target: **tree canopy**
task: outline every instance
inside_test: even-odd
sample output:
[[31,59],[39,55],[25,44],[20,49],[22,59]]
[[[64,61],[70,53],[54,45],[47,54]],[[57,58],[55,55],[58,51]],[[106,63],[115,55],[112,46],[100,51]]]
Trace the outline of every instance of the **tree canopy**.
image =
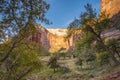
[[[73,22],[74,24],[74,22],[78,25],[71,25],[71,22],[70,25],[68,27],[68,37],[70,32],[73,36],[75,34],[72,32],[75,32],[77,28],[78,29],[83,31],[79,34],[82,34],[82,38],[81,36],[80,40],[78,40],[78,43],[76,43],[78,51],[81,49],[83,49],[83,47],[86,47],[86,44],[88,48],[89,47],[95,46],[93,45],[99,43],[99,45],[103,47],[100,47],[105,50],[111,57],[112,59],[115,63],[115,64],[119,64],[120,63],[115,57],[113,54],[114,54],[108,46],[108,45],[105,44],[105,39],[101,38],[103,37],[101,36],[103,31],[107,29],[111,28],[111,22],[109,18],[109,15],[105,14],[105,12],[101,12],[101,13],[98,18],[95,11],[90,4],[86,4],[88,5],[85,5],[85,11],[81,13],[79,18],[77,22],[76,21],[75,19]],[[80,22],[79,23],[79,24],[76,23]],[[71,30],[73,31],[70,31]]]

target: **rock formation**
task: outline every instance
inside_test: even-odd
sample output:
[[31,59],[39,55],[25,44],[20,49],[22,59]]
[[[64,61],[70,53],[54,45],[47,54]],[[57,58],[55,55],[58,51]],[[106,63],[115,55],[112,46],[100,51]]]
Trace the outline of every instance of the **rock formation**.
[[110,17],[112,17],[120,12],[120,7],[119,3],[120,5],[120,0],[101,0],[101,12],[104,11],[106,11],[107,14],[110,14]]
[[38,26],[37,28],[37,32],[33,35],[29,36],[28,40],[32,41],[33,42],[38,45],[41,45],[47,50],[51,49],[50,48],[50,43],[48,37],[49,32],[43,27],[42,26]]
[[[70,52],[72,52],[75,48],[76,41],[79,36],[80,38],[79,32],[78,34],[76,30],[76,32],[71,38],[70,40],[66,41],[64,39],[65,34],[66,36],[66,31],[68,30],[64,29],[45,29],[44,27],[40,26],[37,28],[38,32],[36,34],[32,35],[28,38],[29,40],[38,44],[42,44],[42,45],[46,50],[50,50],[50,52],[55,52],[62,48],[64,48]],[[111,26],[112,26],[112,28],[104,31],[102,35],[100,35],[104,38],[115,38],[119,40],[120,40],[120,30],[116,28],[120,28],[120,5],[119,7],[120,0],[101,0],[101,10],[100,12],[106,11],[106,14],[110,14],[111,21],[113,22]],[[82,31],[77,31],[80,32]]]
[[64,29],[48,29],[49,32],[48,37],[50,43],[51,49],[50,47],[50,52],[57,52],[59,49],[64,48],[67,50],[69,47],[68,42],[64,40],[64,36],[66,35],[66,30]]
[[108,17],[110,17],[112,24],[111,23],[112,28],[105,31],[103,33],[101,36],[105,38],[115,38],[119,40],[120,40],[120,8],[119,3],[120,5],[120,0],[101,0],[101,12],[104,12],[105,10],[105,13],[111,15]]
[[72,39],[70,39],[70,45],[67,40],[66,42],[64,39],[64,38],[66,34],[67,29],[45,29],[44,27],[40,26],[37,28],[38,32],[37,32],[33,35],[32,35],[27,39],[33,42],[38,45],[38,44],[42,45],[45,49],[51,52],[56,52],[62,48],[66,49],[66,52],[71,45],[72,47]]

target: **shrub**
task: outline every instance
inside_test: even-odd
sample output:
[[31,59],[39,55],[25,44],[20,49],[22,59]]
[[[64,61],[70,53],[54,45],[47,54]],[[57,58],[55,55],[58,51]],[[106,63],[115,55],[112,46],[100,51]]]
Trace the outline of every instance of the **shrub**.
[[82,69],[83,61],[80,57],[78,58],[77,59],[77,60],[75,64],[81,66]]
[[49,60],[48,64],[46,65],[49,67],[54,70],[55,73],[56,69],[60,66],[59,65],[57,61],[57,58],[54,56],[52,56]]
[[[32,50],[27,46],[23,44],[24,45],[20,45],[14,49],[9,57],[5,62],[3,66],[2,65],[0,73],[4,72],[5,73],[1,75],[4,76],[0,78],[2,79],[9,80],[15,80],[19,79],[18,80],[23,78],[27,76],[28,76],[28,74],[34,71],[39,71],[41,68],[42,67],[41,62],[39,59],[39,58],[35,50]],[[4,50],[3,51],[5,52],[7,48],[8,47],[4,47]],[[31,44],[30,46],[32,46]],[[5,70],[2,70],[3,69]]]
[[98,65],[103,65],[109,63],[109,56],[106,52],[102,52],[97,54],[96,53],[97,62],[98,60]]

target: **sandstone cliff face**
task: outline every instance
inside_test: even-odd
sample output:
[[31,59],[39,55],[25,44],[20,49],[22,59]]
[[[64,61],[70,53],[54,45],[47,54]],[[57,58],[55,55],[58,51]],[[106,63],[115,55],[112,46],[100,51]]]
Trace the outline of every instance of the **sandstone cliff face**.
[[[99,12],[104,12],[105,10],[106,14],[109,14],[110,19],[111,17],[112,24],[111,25],[113,28],[103,31],[102,36],[101,34],[102,38],[110,39],[113,38],[120,40],[120,7],[119,3],[120,5],[120,0],[101,0],[101,11]],[[73,40],[72,41],[72,45],[69,49],[70,52],[74,50],[75,50],[75,46],[76,40],[79,38],[77,37],[81,37],[80,36],[79,32],[78,34],[74,34],[72,38]],[[77,31],[80,32],[82,31]]]
[[[70,52],[72,52],[75,48],[76,41],[79,36],[80,38],[79,32],[77,35],[77,33],[72,36],[70,40],[66,41],[64,41],[64,36],[66,35],[65,31],[66,33],[66,29],[45,29],[45,28],[41,26],[38,28],[38,32],[34,35],[30,36],[29,39],[30,40],[38,44],[42,44],[46,50],[50,50],[51,52],[55,52],[59,50],[60,48],[64,48]],[[104,38],[108,38],[108,39],[112,38],[116,38],[116,39],[120,40],[120,30],[116,28],[120,28],[120,8],[119,3],[120,5],[120,0],[101,0],[101,12],[104,11],[106,11],[106,14],[110,14],[110,17],[113,23],[112,24],[113,28],[106,30],[105,30],[101,36]],[[82,31],[77,31],[80,32]]]
[[37,27],[37,32],[33,35],[29,36],[28,40],[29,40],[38,45],[42,45],[46,50],[49,50],[50,49],[50,45],[49,40],[47,36],[49,32],[44,28],[44,27],[41,26]]
[[65,41],[64,37],[65,37],[67,29],[47,29],[49,32],[48,37],[50,44],[51,47],[49,51],[52,52],[56,52],[62,48],[66,50],[63,51],[67,51],[68,50],[71,45],[72,47],[72,38],[68,40],[70,41]]
[[51,49],[50,47],[50,52],[56,52],[62,48],[65,48],[67,51],[68,47],[68,42],[66,41],[64,41],[64,36],[59,36],[49,33],[48,36],[48,40],[49,38]]
[[30,36],[28,39],[38,45],[42,45],[46,50],[52,52],[56,52],[62,48],[67,49],[65,50],[66,52],[71,45],[72,47],[72,37],[69,41],[69,42],[64,40],[65,34],[66,36],[66,31],[68,30],[64,29],[45,29],[44,27],[40,26],[37,28],[38,32],[36,32],[36,34]]
[[101,12],[106,11],[106,15],[107,14],[111,15],[109,16],[112,22],[111,26],[114,28],[112,28],[107,30],[102,33],[104,34],[100,35],[104,38],[115,38],[119,40],[120,40],[120,7],[119,3],[120,5],[120,0],[101,0]]
[[104,11],[106,11],[107,14],[110,14],[110,17],[112,17],[118,13],[119,11],[120,13],[120,7],[119,3],[120,5],[120,0],[101,0],[101,12]]

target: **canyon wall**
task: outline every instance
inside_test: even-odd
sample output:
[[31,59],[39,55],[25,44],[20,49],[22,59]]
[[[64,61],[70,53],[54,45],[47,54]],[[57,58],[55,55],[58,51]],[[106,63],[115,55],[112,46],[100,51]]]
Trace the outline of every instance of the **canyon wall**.
[[[71,52],[74,51],[75,47],[75,44],[78,37],[80,37],[79,33],[76,33],[78,32],[82,32],[80,31],[75,31],[77,32],[67,41],[65,41],[64,38],[66,34],[67,29],[45,29],[44,27],[40,26],[38,26],[37,30],[39,31],[35,33],[37,34],[35,34],[30,36],[28,39],[33,42],[37,44],[39,44],[43,46],[46,50],[52,52],[56,52],[62,48],[63,48],[67,51]],[[117,28],[120,28],[120,5],[119,7],[120,0],[101,0],[101,9],[100,9],[101,11],[100,12],[106,11],[106,14],[110,14],[110,18],[112,22],[112,28],[107,30],[103,31],[103,34],[101,36],[104,38],[110,39],[111,38],[115,38],[119,40],[120,40],[120,30]]]
[[113,38],[115,38],[119,40],[120,40],[120,7],[119,3],[120,5],[120,0],[101,0],[101,11],[100,12],[106,11],[104,12],[107,14],[109,14],[109,18],[110,18],[112,23],[111,26],[113,28],[104,31],[102,35],[100,35],[104,38],[110,38],[108,39]]
[[104,11],[106,11],[107,14],[110,14],[110,17],[112,17],[120,12],[120,7],[119,3],[120,5],[120,0],[101,0],[101,12]]
[[67,29],[45,29],[44,27],[40,26],[39,25],[37,29],[38,33],[37,31],[34,35],[29,36],[28,40],[38,45],[42,45],[46,50],[52,53],[53,53],[58,51],[62,48],[66,49],[63,51],[67,51],[68,50],[71,45],[72,47],[72,37],[69,41],[69,42],[64,40],[64,38],[66,34]]
[[[68,42],[64,40],[65,34],[64,32],[62,33],[57,32],[60,34],[55,33],[57,34],[52,33],[57,30],[55,28],[54,30],[51,34],[49,30],[48,29],[49,32],[48,37],[50,44],[51,47],[49,51],[52,53],[55,52],[59,51],[61,48],[64,48],[66,52],[67,50],[69,47],[69,46]],[[62,30],[61,28],[60,30]],[[63,34],[64,34],[64,35],[63,36]]]
[[47,36],[49,33],[45,28],[41,26],[37,26],[37,32],[33,35],[29,36],[28,40],[36,44],[37,45],[41,45],[47,50],[49,50],[51,46],[50,47],[50,43],[49,40]]

